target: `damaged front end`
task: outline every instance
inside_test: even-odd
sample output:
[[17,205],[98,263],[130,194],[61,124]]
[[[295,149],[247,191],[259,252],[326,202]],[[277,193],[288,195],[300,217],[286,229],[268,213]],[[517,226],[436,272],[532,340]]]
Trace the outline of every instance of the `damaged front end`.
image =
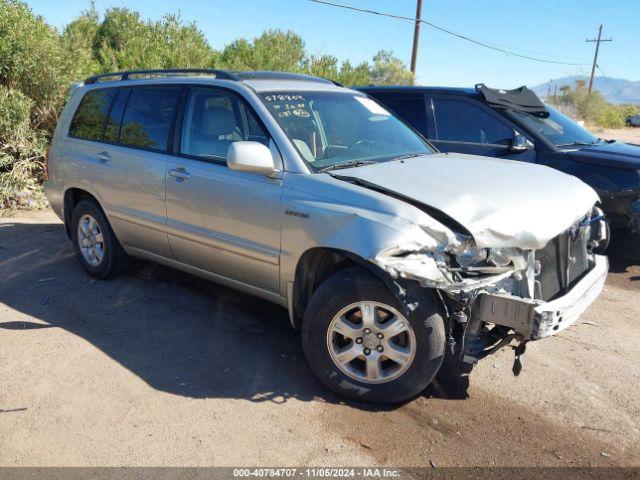
[[518,374],[522,368],[521,360],[527,342],[552,335],[572,324],[602,291],[608,268],[607,258],[595,253],[601,244],[606,243],[607,229],[601,209],[594,207],[591,211],[565,231],[550,240],[544,247],[539,249],[499,248],[477,248],[470,236],[458,235],[455,240],[438,249],[418,250],[398,247],[381,252],[374,262],[396,280],[416,282],[422,287],[436,290],[443,301],[448,317],[448,343],[462,362],[470,365],[508,345],[515,344],[516,360],[513,373]]

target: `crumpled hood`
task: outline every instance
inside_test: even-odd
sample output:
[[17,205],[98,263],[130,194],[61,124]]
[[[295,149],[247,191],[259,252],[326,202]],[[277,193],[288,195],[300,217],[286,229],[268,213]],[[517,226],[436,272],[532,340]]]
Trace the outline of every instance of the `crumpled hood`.
[[638,145],[615,141],[615,142],[599,145],[584,147],[569,152],[569,154],[575,161],[609,167],[628,170],[640,170],[640,146]]
[[598,200],[596,192],[579,179],[541,165],[472,155],[442,153],[345,169],[332,173],[334,177],[345,180],[355,180],[364,185],[379,189],[441,211],[467,229],[473,236],[478,247],[519,247],[525,249],[540,249],[550,240],[570,227],[588,212]]

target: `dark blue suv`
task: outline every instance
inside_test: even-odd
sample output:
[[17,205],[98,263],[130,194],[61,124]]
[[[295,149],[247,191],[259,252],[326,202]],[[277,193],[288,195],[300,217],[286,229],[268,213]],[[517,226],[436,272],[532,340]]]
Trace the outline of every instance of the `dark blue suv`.
[[364,87],[359,89],[377,100],[409,123],[441,151],[475,154],[543,164],[576,176],[594,188],[600,196],[612,230],[612,236],[625,252],[637,254],[640,237],[640,145],[600,139],[557,110],[541,102],[533,92],[525,87],[513,90],[496,90],[478,85],[474,88],[410,87]]

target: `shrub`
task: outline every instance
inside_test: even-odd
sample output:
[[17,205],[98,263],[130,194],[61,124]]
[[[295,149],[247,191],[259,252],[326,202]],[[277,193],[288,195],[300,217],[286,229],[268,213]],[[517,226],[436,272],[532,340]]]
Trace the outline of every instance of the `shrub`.
[[41,132],[32,130],[30,126],[30,116],[34,101],[19,91],[0,85],[0,208],[7,208],[10,204],[13,196],[28,187],[33,187],[42,179],[44,152],[46,145],[46,137]]
[[77,78],[77,69],[71,57],[63,47],[59,34],[40,17],[34,15],[26,4],[13,0],[0,0],[0,84],[20,91],[34,101],[34,107],[32,111],[32,119],[36,127],[52,128],[55,122],[57,112],[61,106],[72,79]]
[[566,86],[562,87],[560,96],[551,100],[551,102],[559,105],[576,112],[578,117],[591,124],[606,128],[619,128],[624,127],[626,119],[629,115],[632,115],[639,111],[638,106],[612,104],[605,101],[600,92],[594,91],[589,95],[585,82],[582,80],[577,80],[573,88]]

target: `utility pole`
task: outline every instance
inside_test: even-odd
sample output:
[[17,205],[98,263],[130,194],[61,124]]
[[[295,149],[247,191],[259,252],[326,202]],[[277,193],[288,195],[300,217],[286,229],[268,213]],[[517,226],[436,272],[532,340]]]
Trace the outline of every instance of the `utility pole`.
[[417,0],[417,4],[415,20],[414,33],[412,54],[411,59],[410,70],[414,79],[415,79],[415,76],[417,57],[420,28],[421,20],[422,0]]
[[594,58],[591,73],[588,90],[588,94],[591,94],[593,81],[596,67],[600,43],[603,42],[610,42],[614,40],[612,38],[606,39],[602,39],[601,37],[603,26],[602,23],[599,27],[597,39],[586,39],[585,42],[595,42],[596,46]]

